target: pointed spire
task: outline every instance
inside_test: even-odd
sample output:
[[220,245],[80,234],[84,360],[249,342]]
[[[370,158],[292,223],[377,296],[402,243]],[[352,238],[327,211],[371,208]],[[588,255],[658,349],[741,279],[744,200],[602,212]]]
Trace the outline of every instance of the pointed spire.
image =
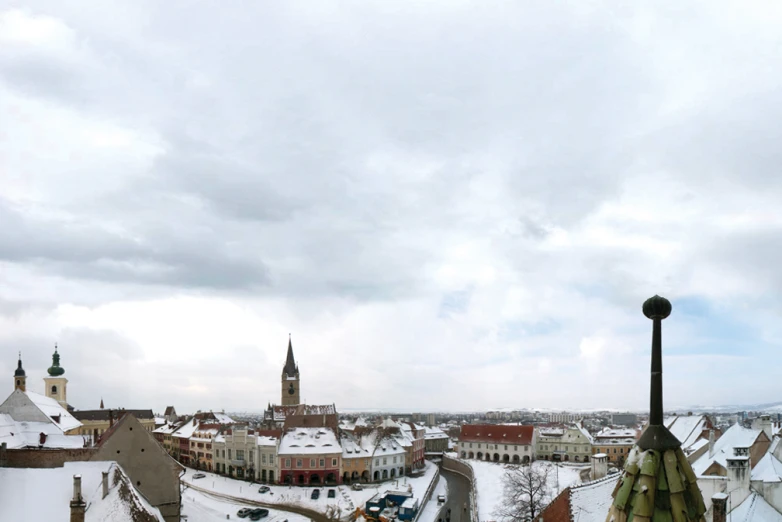
[[104,409],[104,403],[102,397],[101,398],[100,405],[100,409]]
[[289,334],[289,341],[287,353],[286,361],[285,365],[283,369],[283,375],[290,377],[296,377],[298,373],[298,369],[294,358],[292,346],[291,334]]

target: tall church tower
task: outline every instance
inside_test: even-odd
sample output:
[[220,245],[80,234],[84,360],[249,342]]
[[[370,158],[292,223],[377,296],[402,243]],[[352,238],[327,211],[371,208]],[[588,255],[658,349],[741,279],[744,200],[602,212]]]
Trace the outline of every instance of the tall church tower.
[[291,406],[300,404],[300,379],[298,366],[295,363],[290,336],[289,339],[286,362],[282,372],[281,385],[282,383],[281,404],[284,406]]
[[22,366],[21,353],[19,353],[18,366],[14,374],[14,390],[18,389],[23,392],[26,391],[26,375],[25,371]]
[[65,371],[60,365],[59,361],[60,357],[55,343],[55,350],[53,356],[53,364],[48,370],[49,377],[44,377],[45,385],[45,395],[56,400],[61,406],[67,410],[67,384],[68,380],[63,376]]

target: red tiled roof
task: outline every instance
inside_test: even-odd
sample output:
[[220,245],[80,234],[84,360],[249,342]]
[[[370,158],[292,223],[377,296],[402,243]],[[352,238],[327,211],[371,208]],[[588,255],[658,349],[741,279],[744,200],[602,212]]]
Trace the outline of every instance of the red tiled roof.
[[533,440],[534,426],[504,425],[488,425],[462,425],[459,440],[462,442],[491,442],[509,444],[531,445]]

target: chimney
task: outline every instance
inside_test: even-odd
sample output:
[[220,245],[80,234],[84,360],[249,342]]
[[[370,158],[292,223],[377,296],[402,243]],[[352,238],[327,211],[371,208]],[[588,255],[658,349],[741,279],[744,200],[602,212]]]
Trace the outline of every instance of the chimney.
[[114,421],[113,410],[110,409],[109,412],[109,418],[110,428],[113,427]]
[[727,503],[728,495],[720,492],[715,494],[712,496],[713,516],[712,518],[713,522],[726,522],[727,518]]
[[109,491],[109,487],[108,478],[109,473],[108,471],[104,471],[103,473],[102,471],[102,498],[104,498],[108,495]]
[[715,434],[713,429],[710,429],[709,432],[708,454],[710,458],[713,456],[714,450],[715,438]]
[[0,468],[5,467],[7,463],[6,464],[7,454],[7,442],[2,442],[4,443],[0,443]]
[[81,475],[73,475],[73,497],[70,503],[70,522],[84,522],[86,505],[81,494]]
[[47,435],[45,433],[41,432],[39,435],[39,445],[42,446],[44,445],[47,439]]
[[[741,504],[749,495],[750,491],[750,480],[751,476],[750,457],[747,455],[735,455],[726,459],[727,463],[727,474],[728,478],[727,493],[730,494],[732,505],[737,506]],[[742,451],[736,451],[737,454]]]

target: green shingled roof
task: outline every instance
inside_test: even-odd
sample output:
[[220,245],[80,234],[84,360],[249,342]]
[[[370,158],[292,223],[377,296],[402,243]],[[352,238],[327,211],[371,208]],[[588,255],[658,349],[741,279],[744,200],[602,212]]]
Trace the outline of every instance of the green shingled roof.
[[605,522],[704,522],[705,505],[692,468],[680,447],[663,451],[650,449],[645,451],[636,446],[631,452],[624,467],[624,472],[612,495],[614,500]]

